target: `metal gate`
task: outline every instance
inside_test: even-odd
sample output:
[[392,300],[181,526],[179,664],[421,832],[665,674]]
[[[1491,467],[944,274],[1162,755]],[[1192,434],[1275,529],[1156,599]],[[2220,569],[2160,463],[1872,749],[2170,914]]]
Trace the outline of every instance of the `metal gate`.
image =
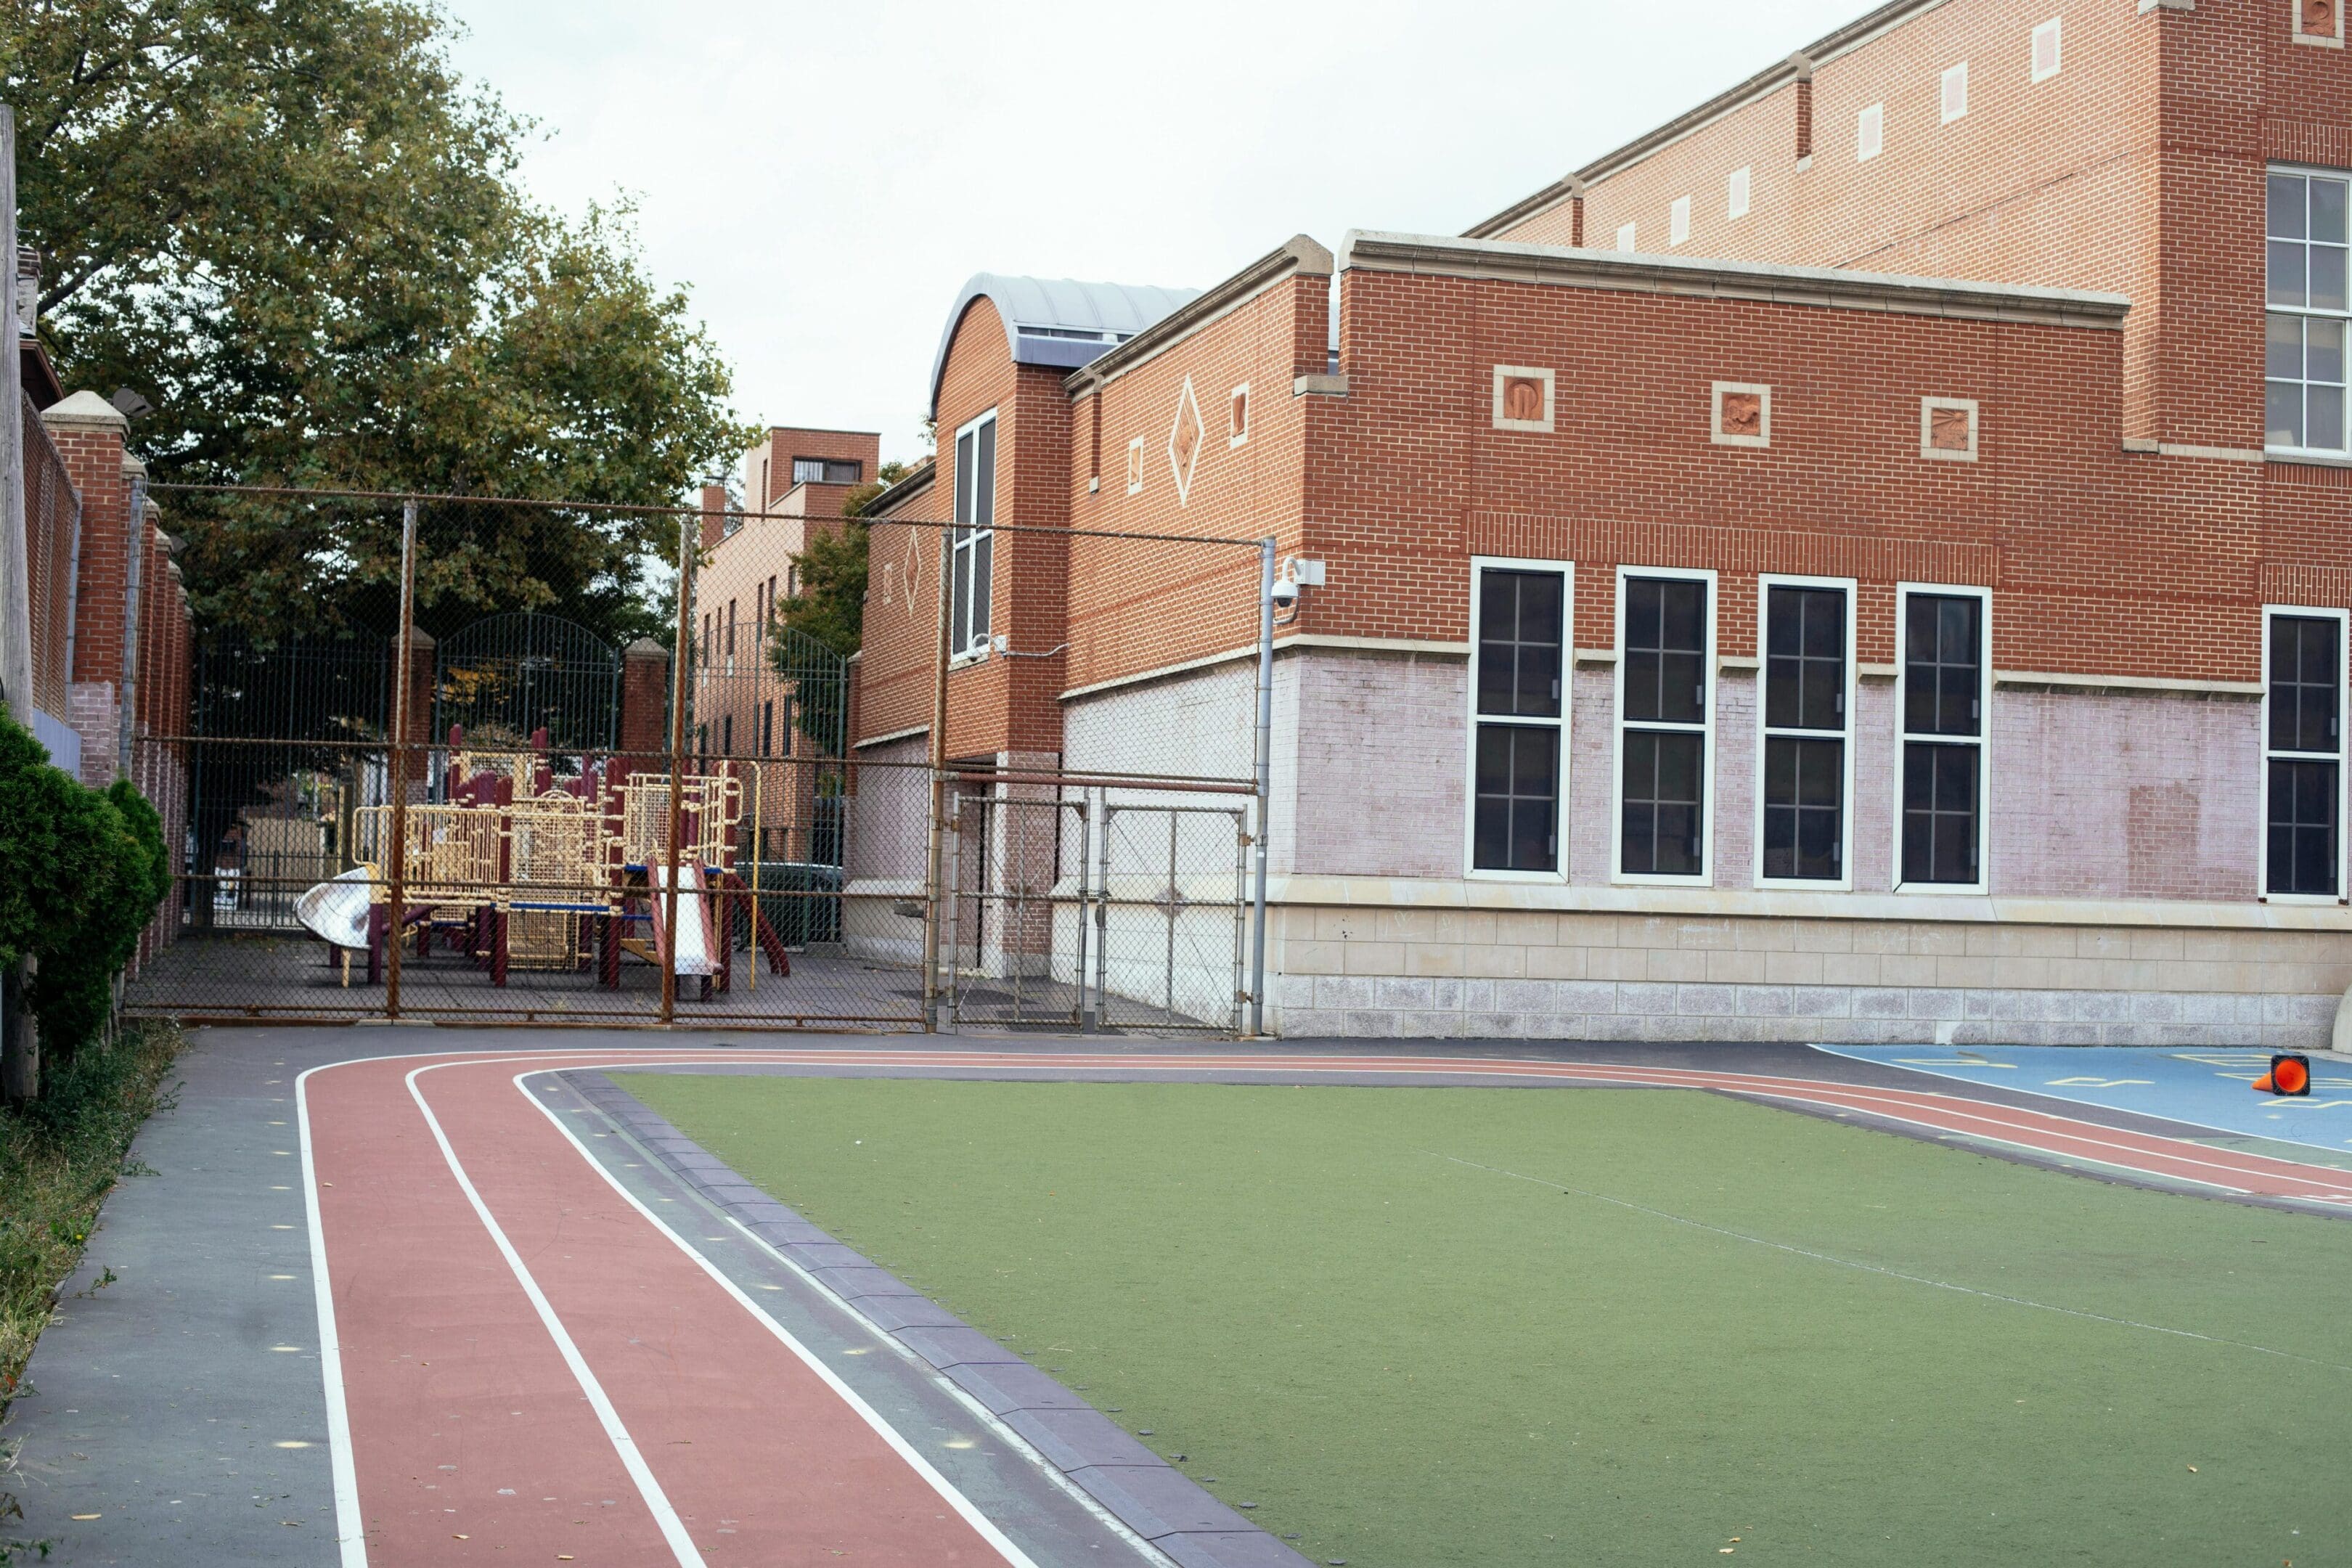
[[940,982],[949,1019],[960,1026],[1111,1029],[1238,1031],[1248,995],[1245,963],[1250,809],[1245,796],[1221,793],[1039,781],[1003,784],[967,775],[952,793]]

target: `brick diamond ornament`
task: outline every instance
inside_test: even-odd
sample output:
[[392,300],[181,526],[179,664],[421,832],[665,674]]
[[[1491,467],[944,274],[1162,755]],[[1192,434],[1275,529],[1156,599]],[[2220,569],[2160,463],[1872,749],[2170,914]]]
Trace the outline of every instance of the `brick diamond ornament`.
[[911,618],[917,609],[916,600],[920,583],[922,531],[909,531],[903,564],[900,569],[904,606]]
[[1186,503],[1197,460],[1206,435],[1191,377],[1187,376],[1181,387],[1167,450],[1181,506]]

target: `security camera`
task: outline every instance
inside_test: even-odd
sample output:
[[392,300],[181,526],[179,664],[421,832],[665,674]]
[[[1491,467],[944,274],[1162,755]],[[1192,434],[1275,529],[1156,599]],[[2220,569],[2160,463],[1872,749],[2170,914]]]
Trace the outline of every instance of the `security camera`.
[[1299,595],[1298,585],[1287,576],[1279,576],[1274,582],[1271,592],[1272,599],[1276,606],[1286,608],[1296,604]]

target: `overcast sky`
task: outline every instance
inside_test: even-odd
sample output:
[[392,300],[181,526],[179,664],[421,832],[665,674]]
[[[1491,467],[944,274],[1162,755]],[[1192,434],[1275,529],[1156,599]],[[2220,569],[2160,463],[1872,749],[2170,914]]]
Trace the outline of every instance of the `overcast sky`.
[[523,174],[539,197],[569,213],[624,193],[635,199],[647,265],[663,283],[681,283],[735,372],[738,410],[759,422],[880,430],[885,456],[916,457],[929,368],[947,310],[968,276],[982,270],[1203,288],[1300,231],[1333,246],[1349,227],[1452,234],[1788,54],[1868,7],[1864,0],[1766,0],[1760,5],[1440,4],[1433,0],[1186,0],[1150,6],[1002,0],[986,6],[854,0],[775,5],[742,0],[450,0],[467,33],[454,48],[457,66],[540,123]]

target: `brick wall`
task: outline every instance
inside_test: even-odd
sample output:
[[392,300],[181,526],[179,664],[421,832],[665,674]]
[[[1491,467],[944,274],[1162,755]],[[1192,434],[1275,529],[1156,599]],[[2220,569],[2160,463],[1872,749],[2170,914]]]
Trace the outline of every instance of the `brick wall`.
[[[1590,180],[1580,208],[1587,243],[1611,245],[1622,222],[1634,222],[1640,249],[2111,290],[2132,297],[2123,396],[2128,436],[2242,450],[2261,447],[2263,165],[2267,159],[2352,167],[2352,64],[2344,50],[2295,45],[2285,3],[2141,8],[2120,1],[2062,8],[2042,0],[1965,0],[1927,9],[1817,65],[1811,78],[1813,156],[1797,155],[1798,82],[1790,80],[1667,145]],[[1566,200],[1497,230],[1497,237],[1566,245],[1578,210]],[[2062,20],[2062,70],[2032,80],[2032,32],[2055,14]],[[1947,123],[1940,113],[1943,72],[1968,65],[1967,114]],[[1858,159],[1857,114],[1883,104],[1884,153]],[[1750,170],[1751,210],[1729,216],[1728,175]],[[1689,238],[1669,245],[1669,205],[1691,198]]]

